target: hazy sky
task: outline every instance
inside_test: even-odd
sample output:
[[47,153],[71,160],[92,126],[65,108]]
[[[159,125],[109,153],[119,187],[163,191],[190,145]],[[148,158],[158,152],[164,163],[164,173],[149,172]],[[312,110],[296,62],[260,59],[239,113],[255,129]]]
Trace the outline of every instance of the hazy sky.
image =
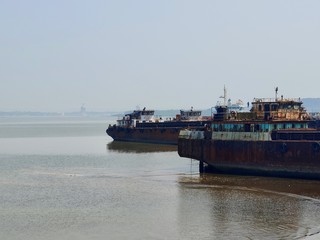
[[287,97],[320,97],[320,0],[313,0],[218,0],[130,0],[86,0],[0,0],[0,111],[20,110],[25,111],[68,111],[79,110],[83,102],[88,111],[134,110],[137,106],[158,109],[180,109],[193,107],[197,109],[203,109],[213,107],[223,93],[223,86],[226,85],[229,97],[234,100],[241,99],[246,102],[256,97],[274,97],[274,87],[279,86],[279,93]]

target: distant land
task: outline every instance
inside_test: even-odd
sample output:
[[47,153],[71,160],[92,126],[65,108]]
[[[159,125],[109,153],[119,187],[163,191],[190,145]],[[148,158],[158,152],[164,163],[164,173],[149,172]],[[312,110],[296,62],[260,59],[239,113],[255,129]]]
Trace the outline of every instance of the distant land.
[[112,116],[120,113],[110,112],[80,112],[82,111],[76,112],[67,112],[63,113],[55,112],[45,112],[17,111],[11,111],[1,112],[0,110],[0,117],[87,117],[85,116],[92,117],[103,117]]
[[[86,111],[82,107],[81,110],[77,112],[66,112],[62,113],[54,112],[42,112],[20,111],[0,111],[0,117],[105,117],[116,116],[120,117],[127,113],[133,112],[130,110],[123,112],[94,112]],[[308,112],[320,112],[320,98],[302,98],[303,105]],[[180,109],[174,109],[170,110],[155,110],[155,115],[159,116],[168,117],[174,117],[180,113]],[[198,109],[202,111],[202,115],[207,116],[211,116],[211,109]],[[183,109],[186,110],[188,109]]]
[[320,98],[303,98],[302,101],[303,101],[303,105],[309,113],[310,112],[320,112]]

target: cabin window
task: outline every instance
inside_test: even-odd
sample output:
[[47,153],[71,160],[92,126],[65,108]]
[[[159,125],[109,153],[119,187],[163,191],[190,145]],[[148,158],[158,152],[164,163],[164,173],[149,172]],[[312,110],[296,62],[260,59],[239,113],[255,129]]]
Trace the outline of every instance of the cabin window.
[[218,131],[219,129],[219,125],[217,124],[213,124],[213,127],[214,131]]
[[261,126],[258,124],[257,123],[254,127],[254,131],[256,132],[260,132],[261,130]]
[[244,127],[244,131],[246,132],[250,132],[251,131],[250,128],[250,124],[245,124]]
[[271,110],[273,111],[277,111],[278,109],[278,105],[274,104],[271,105]]
[[291,140],[301,140],[302,138],[302,134],[296,133],[298,134],[291,134]]
[[276,130],[277,128],[277,124],[273,124],[273,130]]
[[285,133],[281,133],[279,134],[280,138],[280,139],[285,140],[290,140],[287,138],[291,137],[287,134]]
[[269,130],[269,124],[262,124],[261,126],[261,130],[264,132],[268,132]]
[[258,110],[261,111],[262,111],[262,105],[260,103],[258,106]]
[[234,132],[238,132],[239,130],[239,125],[238,124],[234,124],[233,126],[233,130]]
[[265,124],[265,132],[267,132],[271,131],[271,128],[272,126],[268,124]]
[[314,140],[314,135],[312,134],[306,134],[304,138],[306,140]]

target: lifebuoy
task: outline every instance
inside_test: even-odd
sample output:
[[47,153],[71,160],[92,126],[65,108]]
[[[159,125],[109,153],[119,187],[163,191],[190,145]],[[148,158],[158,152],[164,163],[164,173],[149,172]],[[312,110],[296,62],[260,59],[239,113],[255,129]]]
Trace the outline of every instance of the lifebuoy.
[[313,151],[318,152],[320,151],[320,143],[318,142],[314,142],[312,145]]
[[288,150],[287,144],[286,143],[282,143],[280,147],[280,151],[283,153],[286,153]]

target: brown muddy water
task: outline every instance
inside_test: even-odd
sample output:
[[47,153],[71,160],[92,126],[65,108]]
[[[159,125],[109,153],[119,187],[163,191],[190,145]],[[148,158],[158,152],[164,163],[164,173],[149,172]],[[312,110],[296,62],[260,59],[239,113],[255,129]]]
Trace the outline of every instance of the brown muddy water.
[[320,236],[320,181],[243,176],[199,174],[197,161],[179,157],[174,146],[113,142],[105,133],[105,128],[115,119],[69,118],[29,118],[25,119],[1,118],[0,123],[0,239],[81,239],[243,239],[315,239]]

